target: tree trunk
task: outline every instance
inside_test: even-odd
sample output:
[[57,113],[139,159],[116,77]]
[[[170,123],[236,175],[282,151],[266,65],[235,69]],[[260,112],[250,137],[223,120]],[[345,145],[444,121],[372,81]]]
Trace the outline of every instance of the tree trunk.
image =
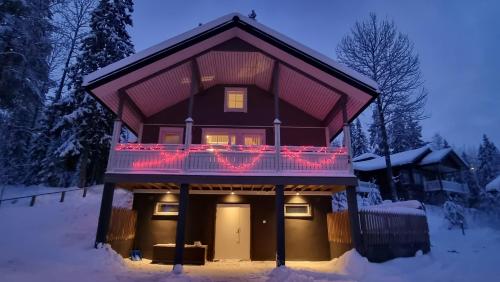
[[387,181],[389,185],[391,193],[391,197],[393,201],[398,201],[396,187],[393,178],[392,166],[390,156],[387,132],[386,128],[385,119],[383,113],[382,101],[377,97],[377,105],[380,129],[382,137],[383,152],[384,154],[386,165],[386,175]]
[[88,155],[87,148],[84,148],[84,150],[80,158],[80,166],[79,171],[80,169],[79,182],[78,187],[82,188],[85,187],[86,187],[87,179],[87,171],[88,159]]

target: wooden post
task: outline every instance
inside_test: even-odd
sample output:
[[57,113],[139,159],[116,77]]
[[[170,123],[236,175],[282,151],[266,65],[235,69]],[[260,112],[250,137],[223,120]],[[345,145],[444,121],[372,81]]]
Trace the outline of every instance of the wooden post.
[[107,169],[108,170],[112,168],[112,164],[114,152],[116,146],[119,142],[120,137],[122,128],[122,117],[123,111],[124,101],[126,94],[123,90],[119,90],[119,102],[118,107],[117,116],[114,122],[112,137],[111,141],[110,150],[108,158]]
[[352,163],[352,152],[351,139],[351,135],[350,126],[348,120],[346,104],[342,107],[342,108],[344,127],[343,126],[344,142],[344,147],[347,148],[348,156],[348,161],[349,171],[354,174]]
[[64,202],[65,196],[66,191],[62,191],[64,192],[61,192],[60,202]]
[[142,143],[142,138],[144,127],[144,123],[142,122],[141,121],[138,134],[137,138],[137,142],[140,143]]
[[186,217],[188,205],[189,193],[189,184],[180,184],[179,208],[176,232],[175,259],[174,257],[174,272],[181,272],[182,270],[184,252],[185,238],[185,231]]
[[285,228],[284,205],[284,185],[279,184],[275,186],[275,197],[276,219],[276,230],[277,234],[276,241],[276,267],[285,266]]
[[100,244],[103,244],[107,242],[107,234],[111,217],[112,209],[112,205],[114,193],[115,185],[114,183],[105,183],[103,189],[101,202],[100,211],[96,236],[94,247],[98,248]]
[[352,241],[355,248],[359,253],[363,255],[364,251],[362,248],[362,242],[360,226],[358,210],[356,191],[356,186],[348,186],[346,190],[347,194],[348,212],[351,231]]
[[31,197],[30,206],[34,206],[36,200],[36,196],[35,195]]
[[190,117],[189,117],[185,120],[186,124],[185,131],[186,131],[185,135],[185,139],[184,141],[185,145],[185,149],[188,150],[192,142],[192,131],[193,119]]
[[275,156],[275,160],[276,170],[279,171],[281,170],[281,151],[280,146],[281,148],[280,133],[280,128],[281,122],[279,119],[275,119],[274,122],[274,136]]
[[87,187],[84,187],[83,189],[83,193],[82,197],[85,198],[87,194]]

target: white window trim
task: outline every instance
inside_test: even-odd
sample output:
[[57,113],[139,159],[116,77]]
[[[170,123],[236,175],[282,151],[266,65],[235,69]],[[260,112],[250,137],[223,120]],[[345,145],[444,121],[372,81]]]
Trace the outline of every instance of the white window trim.
[[162,201],[155,203],[155,207],[153,215],[173,216],[177,216],[178,214],[178,212],[159,212],[158,210],[158,206],[162,204],[173,205],[179,206],[178,205],[180,204],[177,202],[160,202]]
[[[266,133],[265,129],[253,129],[231,128],[202,128],[202,144],[206,144],[206,135],[236,135],[236,144],[244,144],[244,137],[249,135],[252,136],[260,136],[261,140],[261,145],[266,145]],[[232,145],[237,145],[235,144],[229,144]]]
[[[241,87],[226,87],[225,90],[224,108],[224,112],[247,112],[247,101],[248,99],[247,88]],[[239,109],[229,108],[227,107],[228,97],[228,91],[243,91],[243,109]]]
[[180,138],[180,143],[178,144],[183,144],[184,136],[183,137],[184,129],[185,128],[179,127],[160,127],[159,131],[158,140],[158,144],[163,144],[163,136],[166,134],[170,133],[179,134]]
[[[310,217],[312,216],[311,209],[311,205],[308,203],[294,203],[292,204],[284,204],[284,213],[285,217],[290,217],[299,218]],[[287,213],[287,207],[291,207],[289,206],[306,206],[307,208],[307,212],[305,213]]]

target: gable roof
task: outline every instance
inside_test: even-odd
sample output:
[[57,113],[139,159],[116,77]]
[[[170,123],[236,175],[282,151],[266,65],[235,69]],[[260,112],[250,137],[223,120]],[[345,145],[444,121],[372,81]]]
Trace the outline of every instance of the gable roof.
[[452,148],[446,148],[438,150],[434,150],[423,158],[420,163],[420,165],[429,165],[439,163],[441,162],[446,158],[450,156],[462,165],[468,167],[469,165],[466,161],[461,158]]
[[[393,154],[390,157],[392,166],[395,167],[413,163],[417,161],[427,154],[432,151],[426,146],[416,149]],[[377,158],[365,161],[353,162],[353,166],[354,170],[363,171],[370,171],[384,169],[386,168],[385,157],[382,156]]]
[[486,191],[499,191],[500,193],[500,175],[498,175],[498,176],[486,185]]
[[358,156],[353,158],[352,161],[355,162],[364,161],[374,159],[380,157],[379,155],[372,153],[371,153],[367,152],[369,153],[364,153]]
[[[190,86],[192,79],[200,80],[201,88],[206,89],[216,84],[230,84],[237,85],[254,84],[271,93],[276,72],[276,80],[279,98],[289,103],[319,120],[329,129],[330,140],[340,133],[343,125],[342,108],[347,108],[347,117],[350,122],[370,104],[378,94],[376,83],[327,57],[253,20],[234,12],[116,62],[85,76],[83,84],[87,91],[114,113],[118,112],[120,100],[125,100],[122,120],[132,131],[138,132],[144,119],[181,101],[188,99],[191,91]],[[236,38],[254,47],[246,50],[219,50],[220,46]]]

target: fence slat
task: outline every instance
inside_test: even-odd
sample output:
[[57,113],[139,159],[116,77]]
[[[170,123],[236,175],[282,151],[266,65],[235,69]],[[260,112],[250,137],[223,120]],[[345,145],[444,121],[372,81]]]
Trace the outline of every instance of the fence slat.
[[109,242],[123,240],[127,240],[134,239],[137,219],[137,212],[133,210],[129,210],[124,208],[113,208],[111,218],[109,230],[107,236],[107,241]]

